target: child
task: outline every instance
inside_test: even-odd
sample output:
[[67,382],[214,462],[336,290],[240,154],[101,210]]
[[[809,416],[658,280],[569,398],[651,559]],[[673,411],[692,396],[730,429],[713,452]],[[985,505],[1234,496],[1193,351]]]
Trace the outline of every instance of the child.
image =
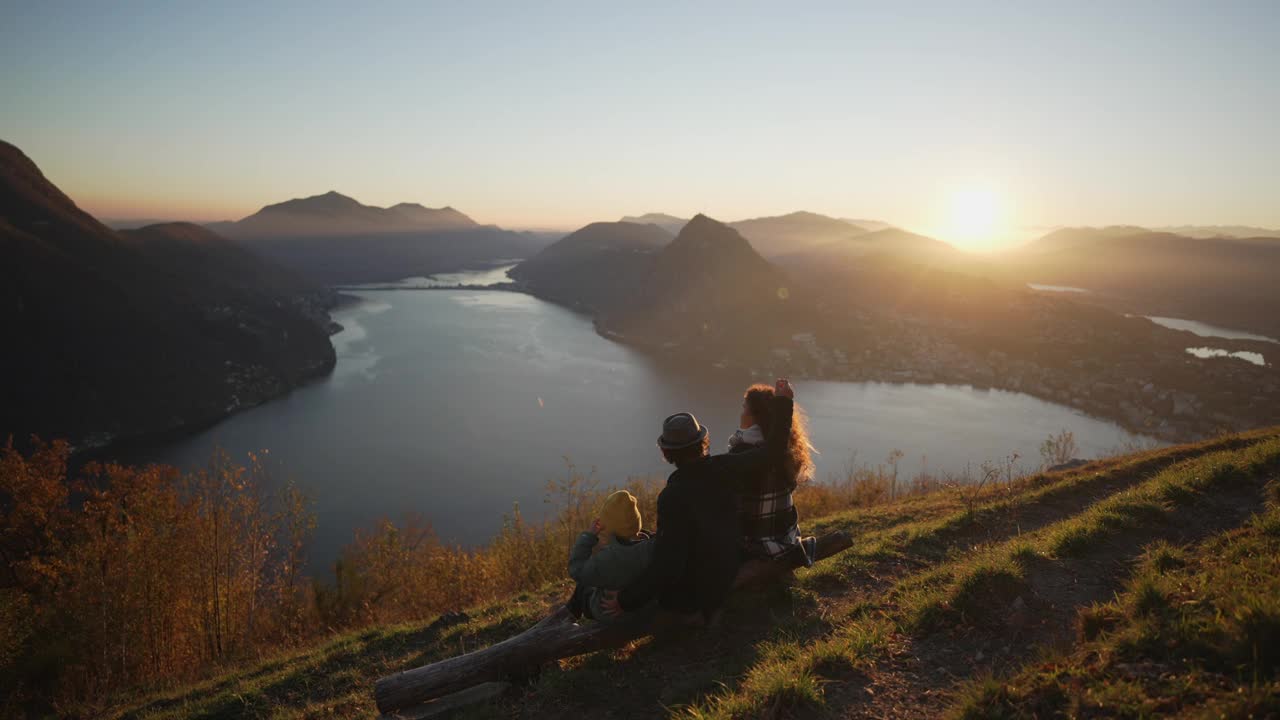
[[605,501],[599,517],[593,521],[591,528],[580,535],[572,547],[569,560],[569,574],[578,584],[570,601],[570,609],[576,617],[585,614],[597,620],[611,619],[600,609],[605,590],[619,590],[638,578],[648,565],[652,556],[653,546],[649,535],[641,529],[642,521],[636,498],[624,490],[612,493]]

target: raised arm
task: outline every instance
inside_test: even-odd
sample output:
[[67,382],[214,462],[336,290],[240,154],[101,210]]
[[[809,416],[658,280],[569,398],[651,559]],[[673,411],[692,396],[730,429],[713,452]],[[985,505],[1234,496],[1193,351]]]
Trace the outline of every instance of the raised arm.
[[717,456],[716,460],[732,476],[742,478],[757,470],[776,465],[784,459],[790,441],[794,409],[794,391],[787,379],[779,379],[775,386],[775,393],[770,403],[770,427],[763,446],[746,451]]

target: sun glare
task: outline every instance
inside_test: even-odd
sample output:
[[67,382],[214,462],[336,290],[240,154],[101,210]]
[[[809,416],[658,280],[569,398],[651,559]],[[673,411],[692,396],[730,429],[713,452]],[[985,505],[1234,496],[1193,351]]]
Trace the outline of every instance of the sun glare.
[[995,243],[1003,225],[1003,209],[1000,197],[996,192],[988,188],[965,188],[951,193],[945,235],[948,240],[965,249],[976,250],[987,249]]

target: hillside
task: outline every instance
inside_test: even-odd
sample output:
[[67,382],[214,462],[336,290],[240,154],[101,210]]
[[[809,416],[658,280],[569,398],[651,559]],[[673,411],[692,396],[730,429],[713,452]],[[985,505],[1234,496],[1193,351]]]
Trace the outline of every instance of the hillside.
[[7,346],[22,352],[5,352],[0,360],[4,402],[0,404],[0,441],[13,435],[21,445],[30,434],[71,439],[81,445],[100,445],[121,437],[170,431],[216,420],[241,407],[253,406],[328,371],[336,361],[328,337],[326,308],[332,294],[258,258],[209,231],[192,225],[166,224],[118,234],[89,216],[43,177],[36,165],[16,148],[0,142],[0,302],[10,322]]
[[793,321],[809,308],[804,299],[792,296],[791,281],[783,271],[760,256],[742,235],[729,226],[701,214],[688,221],[673,240],[657,225],[622,222],[589,224],[516,267],[510,274],[525,290],[558,303],[592,313],[598,329],[608,337],[673,353],[702,355],[704,365],[707,353],[758,355],[758,349],[783,336],[790,337]]
[[[502,697],[470,710],[464,717],[758,718],[1105,717],[1269,717],[1280,710],[1280,660],[1275,639],[1280,627],[1280,427],[1204,442],[1094,461],[1078,468],[976,487],[949,487],[883,504],[802,520],[808,531],[845,530],[855,537],[854,547],[835,559],[797,573],[793,584],[740,593],[730,602],[722,628],[666,635],[544,667]],[[563,582],[459,613],[352,633],[150,697],[122,699],[105,717],[151,720],[185,717],[373,717],[372,682],[380,676],[495,643],[533,624],[570,590]]]
[[707,353],[749,356],[784,335],[789,337],[793,318],[804,311],[803,299],[792,296],[791,281],[783,271],[760,256],[742,235],[728,226],[699,213],[686,224],[678,236],[653,256],[651,268],[625,295],[596,316],[597,326],[610,336],[680,354],[701,356],[705,363]]
[[1271,237],[1246,238],[1224,237],[1206,239],[1131,227],[1071,228],[1055,231],[1001,258],[1004,273],[1021,281],[1078,287],[1090,290],[1090,295],[1078,299],[1100,302],[1118,310],[1139,314],[1186,318],[1280,338],[1280,316],[1274,310],[1280,306],[1280,286],[1273,281],[1280,271],[1280,242]]
[[860,261],[873,256],[881,256],[906,259],[917,263],[955,267],[969,267],[970,260],[949,244],[932,238],[896,228],[889,228],[867,232],[809,246],[804,249],[779,255],[774,260],[781,266],[805,274],[832,280],[842,280],[841,275],[850,270]]
[[671,241],[671,235],[655,224],[642,224],[623,221],[592,223],[555,242],[511,271],[509,275],[531,293],[556,302],[592,312],[605,309],[638,291],[638,283],[652,271],[652,265],[658,251]]
[[769,258],[786,254],[800,252],[818,246],[841,241],[868,232],[866,228],[845,221],[810,212],[800,211],[785,215],[750,219],[733,222],[729,225],[743,235],[762,256]]

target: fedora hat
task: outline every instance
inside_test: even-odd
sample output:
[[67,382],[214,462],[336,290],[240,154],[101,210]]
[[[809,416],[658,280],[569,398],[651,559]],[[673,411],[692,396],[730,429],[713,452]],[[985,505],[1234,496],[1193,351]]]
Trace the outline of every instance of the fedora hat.
[[708,432],[691,413],[682,412],[668,416],[663,423],[662,432],[657,441],[658,446],[665,450],[679,450],[699,443],[708,436]]

